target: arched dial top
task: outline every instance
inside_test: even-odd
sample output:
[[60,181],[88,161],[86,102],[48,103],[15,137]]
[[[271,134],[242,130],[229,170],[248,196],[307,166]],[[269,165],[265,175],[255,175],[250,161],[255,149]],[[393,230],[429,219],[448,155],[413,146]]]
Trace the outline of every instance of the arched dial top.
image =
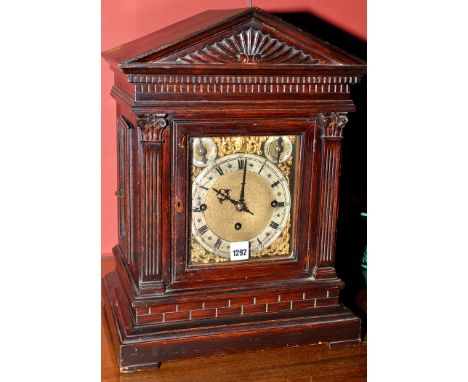
[[207,251],[221,257],[229,258],[231,242],[249,241],[250,255],[255,254],[270,246],[281,234],[287,225],[291,208],[291,199],[289,182],[277,165],[266,157],[248,153],[236,153],[221,157],[211,162],[197,175],[192,184],[192,236]]

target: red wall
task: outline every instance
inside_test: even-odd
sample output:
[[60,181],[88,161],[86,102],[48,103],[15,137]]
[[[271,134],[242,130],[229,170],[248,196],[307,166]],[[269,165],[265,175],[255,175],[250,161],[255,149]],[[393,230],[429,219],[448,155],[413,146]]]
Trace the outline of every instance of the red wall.
[[[248,0],[232,0],[223,2],[212,0],[138,0],[101,0],[101,47],[103,51],[132,40],[208,9],[235,8],[241,8],[248,5]],[[116,163],[115,114],[115,102],[110,96],[110,91],[114,77],[103,59],[101,70],[102,74],[101,95],[102,99],[101,128],[101,248],[102,255],[110,254],[113,246],[117,241],[117,203],[114,194],[117,182]],[[366,0],[253,0],[253,5],[271,12],[309,12],[364,40],[367,38],[366,25]]]

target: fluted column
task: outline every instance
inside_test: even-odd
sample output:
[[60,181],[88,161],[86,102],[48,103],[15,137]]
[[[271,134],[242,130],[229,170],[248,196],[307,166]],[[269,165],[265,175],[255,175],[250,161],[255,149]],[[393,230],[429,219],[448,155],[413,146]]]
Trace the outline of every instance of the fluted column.
[[166,118],[166,114],[139,114],[137,123],[140,130],[139,138],[140,152],[139,158],[140,176],[140,215],[139,219],[140,235],[140,278],[142,287],[149,287],[158,289],[157,284],[162,283],[162,269],[161,265],[162,257],[162,250],[161,246],[162,236],[162,208],[161,204],[162,196],[162,171],[163,133],[168,124]]
[[320,206],[318,220],[318,231],[316,249],[316,265],[314,271],[314,275],[317,279],[330,278],[336,278],[335,263],[335,255],[339,192],[339,181],[341,162],[341,143],[343,136],[343,129],[348,120],[346,114],[334,112],[332,113],[322,113],[317,116],[317,124],[320,128],[322,147],[321,159],[320,186]]

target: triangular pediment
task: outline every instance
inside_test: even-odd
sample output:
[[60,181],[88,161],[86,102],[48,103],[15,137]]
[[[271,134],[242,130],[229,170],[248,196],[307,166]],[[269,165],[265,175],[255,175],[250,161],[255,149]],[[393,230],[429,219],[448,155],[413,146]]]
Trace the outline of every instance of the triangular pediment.
[[186,66],[253,68],[278,66],[303,67],[346,66],[354,67],[363,66],[363,62],[319,39],[268,13],[257,8],[249,8],[238,10],[207,11],[104,53],[104,58],[123,69],[167,67],[177,68]]
[[248,29],[244,29],[237,33],[234,33],[212,43],[208,43],[200,49],[188,49],[183,52],[179,52],[167,58],[164,58],[160,61],[167,62],[166,61],[185,64],[216,64],[231,63],[254,64],[267,63],[290,64],[318,64],[326,62],[325,58],[319,55],[313,55],[305,52],[287,43],[280,38],[276,38],[271,35],[253,27],[249,27]]

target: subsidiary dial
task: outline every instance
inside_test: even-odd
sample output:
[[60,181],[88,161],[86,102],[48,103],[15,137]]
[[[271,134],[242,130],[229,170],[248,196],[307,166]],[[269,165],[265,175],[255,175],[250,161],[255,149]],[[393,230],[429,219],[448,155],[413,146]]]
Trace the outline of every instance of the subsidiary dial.
[[192,162],[194,166],[201,167],[205,167],[214,161],[217,155],[217,147],[214,141],[210,138],[192,138],[192,146],[191,144],[192,152]]
[[276,164],[282,163],[286,161],[291,155],[293,146],[291,141],[288,137],[280,136],[275,136],[267,139],[264,145],[264,152],[267,159]]

